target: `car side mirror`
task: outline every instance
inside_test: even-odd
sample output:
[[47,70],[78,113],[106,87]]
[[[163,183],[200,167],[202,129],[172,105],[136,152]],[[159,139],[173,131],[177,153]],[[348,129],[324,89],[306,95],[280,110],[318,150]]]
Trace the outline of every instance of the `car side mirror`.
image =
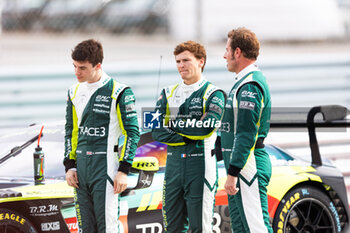
[[154,173],[156,173],[159,169],[159,163],[157,158],[153,157],[135,157],[132,166],[130,170],[131,173],[137,173],[139,174],[137,183],[135,187],[126,189],[125,192],[128,192],[132,190],[147,188],[151,186],[153,179]]

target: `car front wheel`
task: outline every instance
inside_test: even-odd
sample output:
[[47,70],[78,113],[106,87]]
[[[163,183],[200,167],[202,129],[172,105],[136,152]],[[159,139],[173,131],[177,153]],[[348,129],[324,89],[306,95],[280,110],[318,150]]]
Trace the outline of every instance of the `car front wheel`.
[[26,218],[20,214],[11,210],[5,209],[0,209],[0,232],[3,233],[38,233],[38,232],[30,221]]
[[328,196],[323,192],[313,187],[301,186],[301,187],[293,189],[287,193],[281,201],[274,216],[273,227],[274,232],[281,233],[297,233],[301,232],[310,233],[330,233],[341,232],[340,220],[334,204]]

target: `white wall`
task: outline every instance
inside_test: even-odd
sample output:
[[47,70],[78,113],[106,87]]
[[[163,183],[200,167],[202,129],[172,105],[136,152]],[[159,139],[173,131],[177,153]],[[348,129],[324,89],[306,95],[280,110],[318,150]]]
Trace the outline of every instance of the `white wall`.
[[[345,35],[345,30],[340,12],[338,8],[336,0],[263,0],[201,0],[177,0],[172,2],[170,9],[170,30],[171,36],[180,40],[194,39],[198,39],[198,25],[202,26],[202,40],[206,42],[211,41],[215,41],[226,38],[227,33],[230,29],[242,26],[246,27],[254,31],[261,40],[318,40],[334,38],[338,38]],[[198,9],[202,10],[202,23],[198,22]],[[197,4],[201,2],[201,7]]]

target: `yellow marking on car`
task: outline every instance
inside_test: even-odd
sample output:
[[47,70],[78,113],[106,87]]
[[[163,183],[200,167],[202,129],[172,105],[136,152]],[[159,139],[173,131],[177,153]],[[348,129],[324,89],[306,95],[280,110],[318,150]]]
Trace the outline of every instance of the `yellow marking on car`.
[[0,198],[0,203],[6,202],[19,201],[27,200],[40,199],[66,198],[73,198],[73,188],[67,185],[66,181],[64,181],[59,183],[33,186],[27,186],[23,187],[13,188],[11,189],[22,194],[22,196],[18,197],[14,197]]
[[158,171],[159,169],[159,163],[157,158],[153,157],[137,157],[133,159],[132,167],[139,170],[148,171]]
[[[268,195],[277,199],[281,200],[286,193],[292,187],[293,187],[299,183],[307,181],[313,181],[322,183],[322,179],[317,175],[310,173],[315,171],[315,168],[311,167],[287,166],[280,167],[273,167],[272,176],[270,180],[269,186],[267,187],[268,191]],[[288,179],[286,179],[286,175],[288,175]]]
[[224,185],[226,181],[226,178],[228,177],[222,177],[218,179],[218,190],[220,190],[224,189]]
[[152,200],[148,209],[146,210],[154,210],[158,209],[158,207],[161,201],[162,197],[162,191],[158,191],[154,193],[152,199]]
[[138,212],[145,211],[148,206],[149,202],[150,202],[152,193],[147,193],[149,194],[144,194],[141,200],[141,201],[139,208],[135,211]]

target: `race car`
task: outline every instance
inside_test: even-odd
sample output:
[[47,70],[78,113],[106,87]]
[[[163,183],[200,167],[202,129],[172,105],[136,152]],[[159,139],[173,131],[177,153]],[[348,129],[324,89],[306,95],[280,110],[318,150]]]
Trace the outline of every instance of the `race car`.
[[[74,204],[73,189],[66,184],[63,164],[64,128],[63,123],[45,124],[40,143],[38,142],[41,125],[35,125],[23,130],[13,130],[0,137],[0,233],[78,232],[77,222]],[[349,222],[349,208],[343,176],[339,170],[328,161],[321,157],[315,132],[315,127],[350,127],[350,122],[345,118],[349,111],[345,108],[338,106],[323,106],[311,108],[306,122],[272,122],[271,127],[276,128],[305,127],[309,130],[311,154],[310,159],[301,159],[273,145],[265,145],[273,165],[272,176],[268,189],[268,199],[270,219],[274,232],[281,233],[308,232],[317,232],[328,233],[341,232],[346,228]],[[166,145],[153,140],[150,132],[146,131],[142,133],[131,172],[128,177],[130,184],[127,190],[121,194],[120,220],[122,232],[141,233],[153,232],[158,233],[163,232],[162,211],[162,187],[166,161]],[[218,189],[216,195],[215,210],[213,222],[213,233],[231,232],[227,196],[223,186],[225,182],[226,172],[222,160],[217,163],[219,174]],[[34,165],[33,154],[39,146],[44,153],[44,162],[41,168],[44,172],[44,180],[34,179]],[[323,115],[323,119],[314,121],[315,117],[319,112]],[[123,138],[120,138],[119,145],[123,145]]]

